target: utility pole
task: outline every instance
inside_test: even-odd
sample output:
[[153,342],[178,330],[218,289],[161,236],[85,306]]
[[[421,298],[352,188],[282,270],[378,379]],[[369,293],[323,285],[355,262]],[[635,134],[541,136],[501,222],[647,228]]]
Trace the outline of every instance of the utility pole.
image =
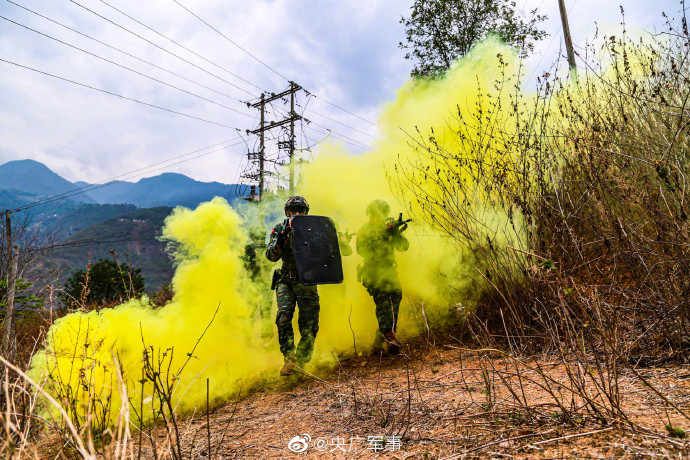
[[[265,169],[265,109],[266,101],[265,96],[262,92],[259,103],[251,104],[247,103],[248,107],[258,108],[260,111],[260,125],[258,129],[252,132],[260,134],[259,152],[247,152],[249,162],[254,163],[256,167],[257,171],[243,174],[242,177],[253,181],[258,181],[259,192],[257,196],[255,184],[251,186],[251,193],[247,200],[252,201],[260,201],[263,195],[265,184],[265,176],[267,172]],[[250,133],[248,129],[246,133]]]
[[262,199],[264,190],[265,172],[265,133],[264,129],[265,121],[265,96],[262,92],[260,103],[260,137],[259,160],[259,202]]
[[[280,165],[286,164],[278,159],[269,159],[266,154],[265,139],[265,133],[273,129],[290,124],[290,139],[288,142],[290,175],[289,180],[291,192],[294,188],[294,167],[293,160],[295,148],[295,141],[294,128],[295,122],[303,118],[294,111],[296,92],[302,89],[302,87],[291,81],[289,89],[278,94],[272,93],[268,97],[262,93],[260,101],[253,104],[247,103],[248,107],[256,108],[260,110],[260,127],[254,130],[247,130],[248,134],[259,134],[260,138],[260,147],[258,152],[248,153],[249,159],[258,165],[258,171],[250,173],[244,174],[243,177],[253,180],[258,180],[259,184],[259,200],[261,200],[265,189],[266,177],[270,172],[265,169],[266,162],[270,162]],[[266,105],[276,100],[284,98],[289,95],[290,96],[291,108],[287,118],[269,123],[266,123],[265,116],[265,109]]]
[[294,163],[293,163],[295,147],[295,137],[294,133],[295,123],[293,118],[292,120],[293,115],[296,115],[295,110],[295,83],[290,80],[290,93],[291,97],[290,99],[291,103],[290,114],[291,119],[290,126],[290,134],[289,157],[289,188],[291,196],[294,192]]
[[564,38],[567,51],[568,59],[569,66],[572,73],[577,77],[577,72],[572,42],[567,15],[567,11],[563,0],[558,0],[559,2],[560,15],[561,15]]
[[14,305],[16,285],[16,279],[19,247],[12,244],[11,225],[11,211],[7,210],[5,212],[6,235],[7,255],[7,289],[6,308],[4,322],[2,342],[2,353],[11,362],[16,362],[16,336],[14,320]]

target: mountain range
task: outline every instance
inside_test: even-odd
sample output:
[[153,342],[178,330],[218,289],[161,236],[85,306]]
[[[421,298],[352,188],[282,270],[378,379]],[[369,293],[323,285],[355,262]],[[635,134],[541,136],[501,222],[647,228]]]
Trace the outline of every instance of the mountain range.
[[[231,204],[249,193],[249,186],[197,181],[182,174],[168,173],[142,179],[136,182],[116,181],[103,184],[90,184],[86,182],[70,182],[57,174],[41,163],[33,160],[18,160],[0,165],[0,210],[32,206],[18,214],[29,218],[31,226],[40,230],[59,244],[60,248],[50,251],[38,264],[56,274],[59,283],[63,281],[73,272],[85,266],[88,262],[117,255],[121,260],[141,269],[149,292],[169,283],[173,272],[172,263],[165,251],[165,243],[157,240],[165,218],[175,206],[194,207],[217,196],[225,197]],[[117,233],[117,238],[108,237]]]
[[81,181],[72,183],[63,178],[41,163],[33,160],[19,160],[0,164],[0,206],[5,206],[5,203],[22,206],[51,197],[63,195],[67,198],[62,202],[72,202],[78,204],[131,204],[141,208],[164,206],[179,206],[193,207],[216,196],[221,196],[233,201],[240,195],[248,194],[248,186],[215,182],[200,182],[181,174],[173,173],[166,173],[142,179],[137,182],[114,181],[103,184],[91,184]]

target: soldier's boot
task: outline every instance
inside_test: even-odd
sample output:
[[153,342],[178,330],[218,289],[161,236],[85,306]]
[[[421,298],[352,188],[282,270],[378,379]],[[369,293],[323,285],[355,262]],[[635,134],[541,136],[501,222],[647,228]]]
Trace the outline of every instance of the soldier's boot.
[[280,372],[280,376],[289,376],[293,374],[296,370],[295,363],[295,354],[284,355],[284,365]]
[[384,335],[385,340],[388,346],[388,355],[398,355],[401,345],[401,344],[397,338],[393,330],[388,330]]
[[385,340],[383,335],[378,331],[377,331],[374,342],[372,348],[372,353],[374,356],[378,356],[385,355],[384,340]]

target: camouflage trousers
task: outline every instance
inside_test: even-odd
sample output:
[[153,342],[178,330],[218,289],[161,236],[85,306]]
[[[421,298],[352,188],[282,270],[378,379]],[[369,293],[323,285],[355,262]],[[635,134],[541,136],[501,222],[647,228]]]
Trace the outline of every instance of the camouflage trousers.
[[[316,286],[305,286],[295,279],[291,278],[284,278],[277,283],[276,291],[278,311],[276,319],[280,349],[284,356],[288,356],[296,352],[297,361],[305,363],[311,360],[315,338],[319,329],[319,315],[320,309],[319,298]],[[298,320],[298,326],[301,337],[299,344],[295,348],[294,339],[294,333],[292,323],[296,305],[299,309]]]
[[402,298],[402,290],[386,290],[372,287],[368,287],[367,291],[372,296],[376,306],[376,315],[379,326],[379,330],[377,334],[386,332],[391,330],[395,331],[397,327],[399,308]]

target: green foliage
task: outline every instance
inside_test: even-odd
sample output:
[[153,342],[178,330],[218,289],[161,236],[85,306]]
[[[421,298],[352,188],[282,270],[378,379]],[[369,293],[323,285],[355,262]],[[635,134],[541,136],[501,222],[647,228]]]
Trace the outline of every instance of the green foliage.
[[468,53],[473,45],[491,33],[495,34],[505,42],[519,50],[521,56],[525,56],[534,49],[534,42],[542,39],[548,34],[538,28],[538,24],[546,19],[546,15],[538,15],[536,9],[529,13],[529,18],[524,18],[524,14],[516,8],[516,2],[511,0],[415,0],[410,17],[399,20],[405,27],[406,43],[400,43],[399,48],[407,50],[405,58],[415,61],[415,66],[411,73],[412,77],[439,77],[448,69],[454,61]]
[[[77,245],[58,248],[50,256],[50,262],[66,268],[65,273],[71,273],[82,267],[86,266],[90,259],[109,258],[111,249],[120,254],[128,254],[124,259],[131,265],[141,269],[146,282],[147,292],[152,292],[171,282],[173,270],[172,263],[165,251],[166,243],[159,241],[156,237],[173,208],[159,207],[157,208],[141,209],[97,223],[76,232],[63,242],[67,243],[83,240],[91,240],[95,242],[87,246]],[[101,241],[104,235],[114,235],[128,235],[122,238]]]
[[66,304],[73,307],[81,303],[90,304],[101,304],[114,301],[123,301],[140,295],[144,290],[144,279],[139,268],[133,268],[127,264],[107,259],[101,259],[91,266],[87,266],[86,270],[80,269],[73,273],[65,283],[63,298]]
[[[30,311],[43,308],[45,302],[42,296],[38,296],[30,290],[34,284],[21,279],[17,279],[15,287],[15,308],[16,316],[20,317]],[[0,316],[4,317],[6,307],[7,287],[7,278],[5,277],[0,278]]]
[[555,269],[555,265],[554,265],[553,261],[547,259],[543,261],[538,264],[539,266],[549,270]]
[[685,430],[675,427],[674,427],[670,424],[664,426],[670,437],[683,439],[687,437],[687,434]]

